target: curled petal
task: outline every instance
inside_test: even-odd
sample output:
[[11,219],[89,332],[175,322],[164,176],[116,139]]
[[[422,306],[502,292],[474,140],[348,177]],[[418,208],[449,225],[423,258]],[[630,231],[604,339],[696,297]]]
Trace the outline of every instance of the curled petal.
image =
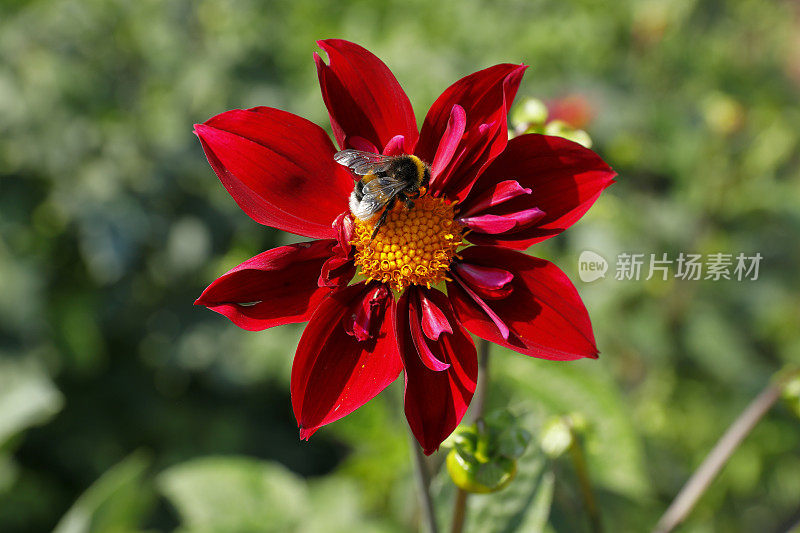
[[357,270],[353,260],[354,251],[350,242],[353,235],[353,222],[349,213],[342,213],[333,224],[337,234],[337,243],[332,249],[330,258],[323,264],[318,281],[318,286],[335,287],[342,287],[349,284]]
[[326,65],[318,54],[314,53],[323,99],[329,112],[332,128],[340,148],[357,148],[347,141],[352,136],[362,137],[381,150],[397,135],[404,135],[407,146],[413,148],[418,138],[416,121],[410,101],[392,73],[384,63],[369,51],[353,43],[338,39],[318,41],[319,46],[327,53],[330,65]]
[[[404,396],[405,414],[413,433],[427,455],[433,453],[464,417],[474,392],[478,374],[476,350],[469,335],[458,322],[445,295],[434,289],[426,289],[413,286],[408,288],[398,302],[396,317],[396,334],[399,352],[403,360],[405,372],[405,391]],[[411,331],[410,300],[414,292],[431,301],[440,309],[453,329],[452,333],[442,332],[437,341],[429,341],[430,349],[437,359],[450,365],[447,369],[440,371],[431,370],[421,360],[415,346]]]
[[[604,189],[614,182],[615,172],[596,154],[580,145],[562,138],[528,133],[510,140],[505,151],[492,162],[475,185],[474,190],[477,198],[483,198],[511,176],[522,186],[533,191],[530,195],[518,196],[480,211],[506,217],[536,207],[546,214],[528,226],[518,226],[515,231],[492,235],[473,233],[468,236],[469,241],[478,244],[496,244],[518,249],[526,249],[531,245],[558,234],[578,220],[596,200]],[[473,212],[476,208],[465,201],[465,209]]]
[[[503,298],[487,301],[475,301],[476,292],[459,277],[460,282],[447,283],[448,292],[459,319],[475,335],[525,354],[552,360],[570,360],[585,357],[596,358],[598,354],[588,314],[576,290],[565,274],[552,263],[501,247],[491,246],[471,246],[461,252],[464,264],[482,268],[494,268],[498,265],[512,274],[513,278],[507,286],[512,290]],[[507,338],[487,311],[487,307],[507,326],[509,333]]]
[[[382,298],[374,292],[376,283],[367,285],[360,283],[333,292],[321,302],[301,337],[293,364],[291,380],[291,394],[294,413],[299,425],[301,439],[307,439],[321,426],[342,418],[370,400],[396,379],[402,369],[402,364],[397,352],[394,335],[394,300],[386,291]],[[372,326],[377,332],[362,340],[348,333],[346,325],[364,306],[364,300],[377,302],[373,306]]]
[[512,218],[496,215],[486,214],[480,216],[461,218],[457,221],[475,231],[492,234],[503,233],[509,231],[517,226],[517,222]]
[[[457,275],[453,274],[453,278],[456,283],[451,282],[453,286],[461,289],[465,294],[469,296],[469,300],[472,304],[477,305],[492,322],[499,333],[503,340],[508,340],[510,334],[510,330],[503,320],[485,301],[477,291]],[[449,287],[447,292],[450,293]]]
[[425,161],[434,161],[442,143],[450,144],[451,134],[446,135],[454,107],[458,106],[463,109],[465,116],[464,133],[455,149],[449,148],[445,151],[454,153],[448,165],[439,168],[435,179],[431,180],[430,191],[435,196],[445,195],[460,201],[466,198],[475,181],[487,165],[502,152],[507,143],[507,114],[525,70],[526,65],[501,64],[477,72],[463,78],[451,86],[438,98],[429,111],[423,124],[415,153]]
[[453,268],[470,286],[474,286],[489,290],[498,290],[503,288],[513,280],[513,274],[500,268],[480,266],[459,261],[453,264]]
[[445,130],[440,141],[431,165],[431,174],[433,181],[448,167],[461,141],[465,131],[466,125],[466,116],[463,108],[457,104],[452,107],[450,116]]
[[441,360],[433,353],[428,345],[422,330],[421,323],[422,319],[419,308],[418,298],[412,294],[409,303],[409,326],[414,346],[423,364],[430,370],[439,372],[448,369],[451,365]]
[[213,117],[204,123],[195,125],[195,133],[199,138],[208,160],[225,187],[240,207],[256,222],[304,236],[316,238],[334,238],[331,224],[339,213],[347,209],[349,195],[354,184],[348,170],[333,161],[334,148],[326,133],[318,126],[304,119],[277,109],[260,107],[247,110],[232,110]]
[[495,184],[485,190],[478,193],[471,194],[465,201],[460,204],[460,208],[462,216],[467,217],[482,213],[490,208],[522,195],[530,195],[532,191],[528,188],[524,188],[515,180],[506,180]]
[[397,135],[391,139],[384,148],[383,153],[384,155],[393,156],[402,154],[406,153],[405,146],[405,137],[402,135]]
[[530,226],[545,216],[544,212],[537,208],[532,208],[521,211],[507,214],[502,216],[490,214],[485,214],[458,219],[459,222],[477,233],[496,235],[496,234],[513,233],[519,230]]
[[383,319],[384,306],[389,293],[385,285],[381,284],[372,284],[370,289],[357,305],[352,314],[344,318],[345,331],[350,335],[355,337],[359,341],[366,341],[375,337],[377,334]]
[[202,305],[227,317],[241,328],[253,331],[266,329],[277,325],[308,321],[320,300],[331,291],[326,287],[318,287],[316,281],[323,264],[330,256],[335,240],[320,240],[279,247],[262,253],[246,261],[221,276],[210,285],[196,301],[195,305]]
[[516,229],[523,229],[532,225],[545,217],[546,213],[538,208],[530,208],[525,210],[509,213],[504,217],[516,220]]

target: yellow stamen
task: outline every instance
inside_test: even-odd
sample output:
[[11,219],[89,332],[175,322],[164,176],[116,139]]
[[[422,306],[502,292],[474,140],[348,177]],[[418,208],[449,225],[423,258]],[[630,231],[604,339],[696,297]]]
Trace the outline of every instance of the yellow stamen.
[[463,244],[461,239],[463,226],[454,220],[454,204],[443,199],[426,196],[416,199],[414,208],[409,209],[399,200],[392,209],[373,240],[373,224],[377,221],[377,217],[370,221],[355,219],[353,244],[356,248],[355,263],[360,266],[362,274],[369,279],[375,279],[387,284],[394,290],[399,292],[413,284],[431,286],[444,281],[446,273],[458,247]]

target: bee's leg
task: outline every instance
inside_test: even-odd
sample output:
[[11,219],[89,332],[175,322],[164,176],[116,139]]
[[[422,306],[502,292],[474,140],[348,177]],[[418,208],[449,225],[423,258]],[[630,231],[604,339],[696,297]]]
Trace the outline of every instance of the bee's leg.
[[377,234],[380,228],[384,223],[390,211],[393,207],[395,203],[396,198],[392,198],[386,205],[380,217],[374,227],[370,240],[373,240]]
[[397,195],[405,205],[408,210],[413,209],[415,205],[415,203],[410,199],[413,198],[418,198],[419,194],[416,195],[418,196],[409,196],[404,193],[398,193],[398,195]]

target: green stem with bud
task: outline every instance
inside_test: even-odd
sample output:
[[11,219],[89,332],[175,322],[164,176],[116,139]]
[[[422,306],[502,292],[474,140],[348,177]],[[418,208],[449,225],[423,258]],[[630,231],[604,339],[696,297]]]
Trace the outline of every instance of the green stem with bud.
[[[478,430],[482,432],[483,416],[485,408],[489,377],[488,360],[490,344],[488,340],[480,340],[480,349],[478,365],[478,380],[472,403],[472,411],[471,420],[478,425]],[[458,487],[454,503],[451,533],[462,533],[466,515],[468,492]]]

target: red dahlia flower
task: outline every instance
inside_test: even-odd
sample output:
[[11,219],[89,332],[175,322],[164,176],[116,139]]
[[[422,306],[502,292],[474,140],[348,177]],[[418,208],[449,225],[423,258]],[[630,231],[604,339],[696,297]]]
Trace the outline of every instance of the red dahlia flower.
[[[260,330],[281,324],[308,321],[295,355],[291,379],[292,404],[304,440],[320,427],[345,416],[375,396],[404,372],[406,418],[426,454],[432,453],[460,422],[474,394],[478,370],[476,352],[470,333],[527,355],[560,361],[598,356],[588,314],[573,284],[557,266],[517,251],[560,233],[581,217],[613,180],[614,172],[593,152],[563,138],[529,134],[508,140],[507,115],[526,66],[503,63],[472,74],[453,84],[436,100],[418,131],[410,101],[387,66],[364,48],[343,40],[319,41],[330,63],[314,55],[322,92],[338,147],[392,155],[413,154],[431,166],[428,192],[410,209],[399,201],[373,240],[371,224],[350,216],[347,199],[354,187],[354,175],[333,160],[336,149],[322,128],[293,114],[267,107],[228,111],[194,127],[209,162],[238,205],[256,222],[315,240],[269,250],[242,263],[213,282],[195,302],[222,314],[246,330]],[[361,282],[352,281],[360,269]]]

